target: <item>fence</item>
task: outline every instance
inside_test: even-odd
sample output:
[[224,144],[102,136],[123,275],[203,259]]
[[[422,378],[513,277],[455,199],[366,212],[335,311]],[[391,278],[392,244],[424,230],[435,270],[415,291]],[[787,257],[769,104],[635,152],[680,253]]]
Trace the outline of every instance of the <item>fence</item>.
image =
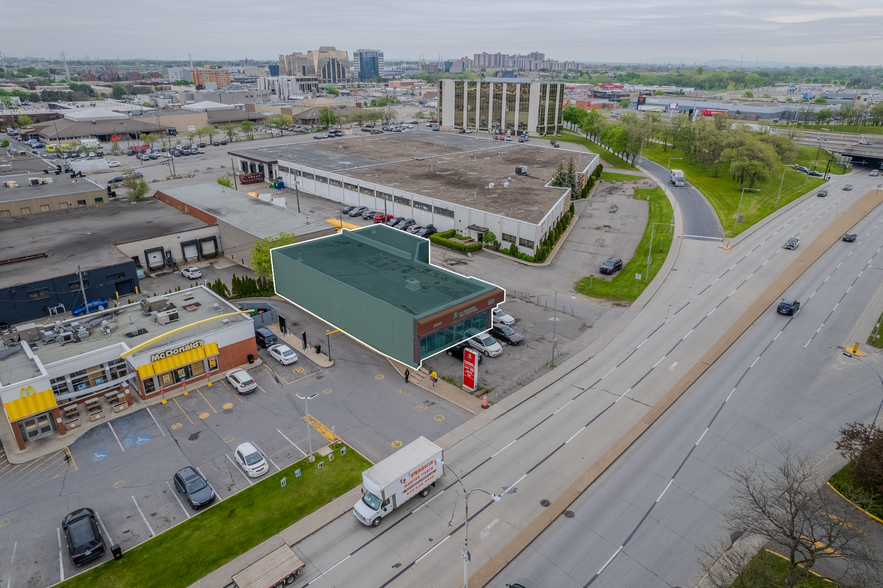
[[[534,295],[524,291],[513,290],[508,295],[508,296],[549,309],[555,310],[554,301],[554,295],[545,294],[539,295]],[[562,304],[558,310],[560,312],[571,315],[572,317],[576,316],[574,307],[573,305],[569,306]],[[548,304],[551,297],[553,303],[552,305]]]

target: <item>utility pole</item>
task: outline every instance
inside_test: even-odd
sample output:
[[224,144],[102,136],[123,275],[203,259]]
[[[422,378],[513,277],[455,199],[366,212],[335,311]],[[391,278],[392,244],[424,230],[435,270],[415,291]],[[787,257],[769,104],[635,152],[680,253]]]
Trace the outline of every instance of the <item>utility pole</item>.
[[79,279],[81,292],[82,293],[84,302],[83,303],[87,313],[88,313],[87,299],[86,297],[82,275],[82,273],[78,265],[77,271]]
[[65,52],[62,52],[62,58],[66,72],[67,81],[70,82],[71,79],[70,76],[69,68],[66,59]]

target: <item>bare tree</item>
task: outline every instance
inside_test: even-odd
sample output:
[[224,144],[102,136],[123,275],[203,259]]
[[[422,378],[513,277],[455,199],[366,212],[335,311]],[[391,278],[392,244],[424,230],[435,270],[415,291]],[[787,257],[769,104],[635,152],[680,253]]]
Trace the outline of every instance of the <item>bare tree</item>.
[[[826,487],[815,468],[813,457],[788,446],[780,446],[781,462],[772,466],[753,460],[737,464],[726,474],[733,483],[732,505],[721,513],[725,530],[758,538],[771,550],[783,556],[788,562],[787,576],[776,585],[792,587],[803,578],[810,577],[813,569],[822,566],[827,577],[845,586],[879,586],[883,562],[873,550],[855,508]],[[724,542],[700,550],[700,561],[707,572],[715,565],[733,569],[746,562],[750,553],[740,551]],[[752,582],[742,586],[765,586],[770,584]]]

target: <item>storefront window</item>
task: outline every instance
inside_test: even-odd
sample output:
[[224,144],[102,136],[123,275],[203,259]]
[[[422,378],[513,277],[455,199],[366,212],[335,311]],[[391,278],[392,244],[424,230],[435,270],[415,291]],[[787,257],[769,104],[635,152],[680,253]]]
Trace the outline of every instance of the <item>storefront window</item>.
[[218,366],[217,357],[212,357],[208,358],[208,365],[209,371],[214,371],[218,369]]
[[479,107],[478,126],[480,130],[488,130],[488,120],[490,101],[490,95],[491,83],[479,83]]
[[528,129],[529,105],[529,99],[530,88],[529,84],[520,84],[519,108],[518,119],[518,130],[525,131]]
[[150,394],[156,391],[156,387],[154,378],[150,378],[142,381],[143,386],[146,394]]
[[505,127],[507,130],[511,130],[515,128],[516,106],[516,97],[519,84],[515,83],[506,83],[506,100]]
[[480,82],[466,82],[466,115],[465,126],[469,128],[474,128],[476,123],[476,110],[477,88]]
[[421,338],[420,343],[420,349],[421,359],[424,359],[448,347],[461,340],[468,335],[476,334],[485,330],[488,328],[488,312],[484,312],[475,315],[438,332]]

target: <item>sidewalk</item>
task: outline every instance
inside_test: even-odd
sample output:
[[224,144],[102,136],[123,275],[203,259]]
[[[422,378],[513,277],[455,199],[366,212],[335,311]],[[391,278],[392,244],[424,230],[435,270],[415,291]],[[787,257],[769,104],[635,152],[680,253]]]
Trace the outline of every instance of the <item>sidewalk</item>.
[[306,350],[303,349],[303,343],[301,339],[293,334],[289,331],[289,335],[282,335],[277,323],[266,327],[270,330],[282,341],[298,353],[298,358],[306,358],[319,367],[325,369],[334,366],[334,361],[328,357],[325,353],[316,353],[314,346],[307,345]]
[[[434,387],[429,377],[429,372],[422,367],[418,370],[412,370],[409,377],[409,384],[414,384],[439,397],[477,415],[482,412],[480,400],[468,392],[449,383],[439,378]],[[390,363],[404,379],[404,370],[410,368],[394,360],[387,358]]]

